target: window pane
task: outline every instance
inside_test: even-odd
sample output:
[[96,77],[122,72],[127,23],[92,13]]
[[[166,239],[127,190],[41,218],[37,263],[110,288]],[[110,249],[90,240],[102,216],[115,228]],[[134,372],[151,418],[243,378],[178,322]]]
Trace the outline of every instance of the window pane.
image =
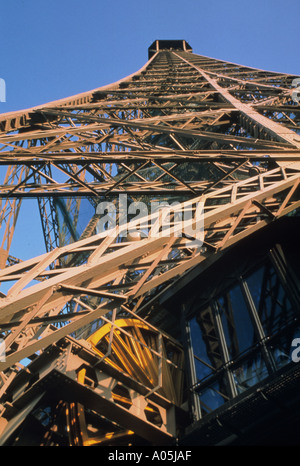
[[266,335],[271,335],[279,331],[288,323],[289,323],[295,314],[295,310],[290,301],[285,290],[282,285],[280,279],[271,263],[267,263],[262,267],[260,268],[248,277],[246,280],[264,330]]
[[258,383],[268,376],[268,371],[263,358],[260,352],[259,352],[254,355],[252,355],[240,365],[235,369],[233,371],[233,377],[236,384],[237,389],[238,393],[241,393]]
[[256,338],[254,328],[243,294],[239,285],[237,285],[217,300],[217,303],[221,318],[224,333],[229,353],[230,359],[234,359],[256,342]]
[[216,369],[222,365],[219,340],[218,339],[216,333],[212,311],[210,307],[209,307],[199,312],[199,314],[190,321],[190,327],[193,351],[194,352],[195,360],[196,373],[198,381],[212,373],[214,369]]
[[229,398],[227,394],[227,387],[225,375],[218,380],[211,383],[211,385],[202,390],[198,393],[199,397],[202,416],[208,414],[216,409],[225,403]]
[[273,361],[277,370],[284,366],[293,362],[293,357],[298,356],[300,352],[297,348],[299,344],[300,340],[300,328],[290,328],[281,335],[271,342],[268,346],[273,358]]

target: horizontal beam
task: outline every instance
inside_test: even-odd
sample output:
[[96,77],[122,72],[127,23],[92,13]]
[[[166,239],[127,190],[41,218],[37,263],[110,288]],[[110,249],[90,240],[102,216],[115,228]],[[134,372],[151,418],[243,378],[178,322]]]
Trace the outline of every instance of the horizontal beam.
[[171,162],[184,163],[188,162],[195,163],[201,163],[213,161],[239,161],[243,160],[256,161],[268,161],[269,157],[276,161],[299,161],[300,157],[300,149],[288,149],[282,150],[278,149],[262,150],[204,150],[197,150],[193,151],[189,150],[182,151],[174,150],[170,151],[167,148],[161,151],[154,150],[150,152],[137,150],[131,151],[119,151],[95,152],[91,151],[87,152],[79,151],[73,153],[67,152],[45,152],[33,154],[28,151],[8,152],[0,152],[0,165],[14,165],[39,166],[43,163],[54,163],[81,165],[87,163],[106,163],[117,164],[125,161],[129,161],[133,163],[148,160],[155,160],[165,162]]

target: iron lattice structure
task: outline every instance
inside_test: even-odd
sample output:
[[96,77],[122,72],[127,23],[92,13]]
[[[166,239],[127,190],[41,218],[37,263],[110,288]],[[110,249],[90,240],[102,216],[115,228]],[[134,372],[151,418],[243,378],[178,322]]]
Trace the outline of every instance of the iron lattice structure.
[[[174,413],[182,410],[183,359],[181,344],[160,327],[165,318],[159,307],[158,300],[192,269],[201,265],[204,270],[213,261],[242,240],[282,217],[293,214],[299,206],[300,152],[299,120],[300,107],[292,97],[294,75],[260,70],[194,54],[186,41],[155,41],[149,49],[149,60],[139,71],[113,84],[27,110],[5,114],[0,116],[0,165],[8,168],[0,184],[2,244],[0,282],[13,284],[0,298],[0,325],[6,351],[6,360],[1,362],[2,442],[6,441],[47,390],[48,376],[67,378],[80,400],[86,400],[84,391],[89,390],[90,402],[60,401],[55,412],[58,417],[61,409],[66,410],[71,444],[89,444],[107,442],[107,438],[126,439],[138,431],[143,439],[153,443],[172,442],[177,437],[180,424]],[[25,262],[10,255],[10,246],[20,207],[25,198],[36,198],[40,209],[46,252]],[[149,207],[155,202],[175,202],[173,210],[160,210],[99,232],[99,204],[106,201],[115,205],[121,194],[128,204],[142,201]],[[101,405],[102,424],[96,440],[82,433],[84,406],[87,402],[92,413]],[[91,213],[82,232],[77,229],[82,202],[87,202]],[[182,227],[178,214],[189,211],[189,234],[179,235]],[[189,247],[199,227],[199,204],[203,230],[199,247]],[[89,337],[96,329],[106,330],[93,345]],[[107,437],[109,421],[119,425],[111,436]],[[31,379],[46,380],[43,390]],[[144,405],[143,411],[138,410],[132,400],[138,400]],[[145,379],[142,373],[150,367],[153,374]],[[29,366],[22,367],[24,357],[33,360]],[[111,388],[107,387],[105,373],[113,380]],[[168,219],[169,235],[161,233]],[[141,236],[126,235],[138,228]],[[68,399],[68,392],[61,386],[61,392]]]

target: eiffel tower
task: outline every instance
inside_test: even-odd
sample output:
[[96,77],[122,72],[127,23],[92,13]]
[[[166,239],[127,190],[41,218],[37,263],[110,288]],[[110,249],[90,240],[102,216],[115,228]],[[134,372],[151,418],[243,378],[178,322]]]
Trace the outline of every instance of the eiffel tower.
[[[299,324],[299,250],[300,110],[294,75],[271,72],[195,54],[186,40],[156,40],[148,49],[148,62],[138,71],[110,85],[25,110],[0,115],[1,278],[0,319],[2,353],[0,365],[0,445],[204,445],[254,443],[288,433],[287,426],[297,426],[299,368],[295,343]],[[19,213],[27,198],[37,199],[46,249],[37,257],[24,261],[9,252]]]

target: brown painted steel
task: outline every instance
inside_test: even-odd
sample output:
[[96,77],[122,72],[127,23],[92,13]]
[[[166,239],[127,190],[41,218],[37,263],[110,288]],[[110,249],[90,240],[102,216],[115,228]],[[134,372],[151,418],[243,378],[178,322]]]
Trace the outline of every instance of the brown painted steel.
[[[96,320],[122,312],[131,317],[152,306],[156,296],[161,294],[194,267],[216,256],[259,229],[300,207],[299,191],[300,167],[299,105],[292,100],[292,75],[265,71],[194,54],[186,41],[155,41],[149,49],[150,59],[141,70],[115,83],[81,94],[22,111],[0,115],[0,165],[7,167],[7,176],[0,181],[1,218],[4,230],[0,251],[0,281],[5,284],[14,282],[7,293],[0,298],[0,324],[7,348],[6,362],[0,362],[1,378],[0,393],[5,394],[16,374],[18,365],[22,359],[44,351],[72,333],[89,329]],[[157,234],[163,227],[161,214],[152,212],[140,222],[147,235],[136,242],[133,238],[121,241],[121,234],[135,226],[132,222],[105,232],[94,234],[98,219],[97,213],[90,219],[80,239],[69,243],[66,225],[59,245],[59,229],[55,222],[54,199],[69,198],[67,211],[77,219],[80,209],[80,198],[88,198],[94,209],[101,200],[110,199],[120,194],[127,194],[134,200],[155,199],[159,196],[181,200],[173,212],[169,235]],[[46,242],[47,252],[27,261],[9,260],[9,250],[22,198],[38,198]],[[197,207],[203,206],[203,234],[200,245],[194,249],[187,246],[186,237],[178,234],[180,227],[175,215],[187,207],[193,214],[188,223],[190,229],[198,225]],[[159,434],[159,429],[150,426],[135,412],[126,415],[155,436]],[[105,410],[111,403],[119,423],[122,409],[114,405],[109,392],[102,400]],[[78,415],[76,421],[79,427],[82,417]],[[167,433],[161,429],[161,434],[164,439]]]

